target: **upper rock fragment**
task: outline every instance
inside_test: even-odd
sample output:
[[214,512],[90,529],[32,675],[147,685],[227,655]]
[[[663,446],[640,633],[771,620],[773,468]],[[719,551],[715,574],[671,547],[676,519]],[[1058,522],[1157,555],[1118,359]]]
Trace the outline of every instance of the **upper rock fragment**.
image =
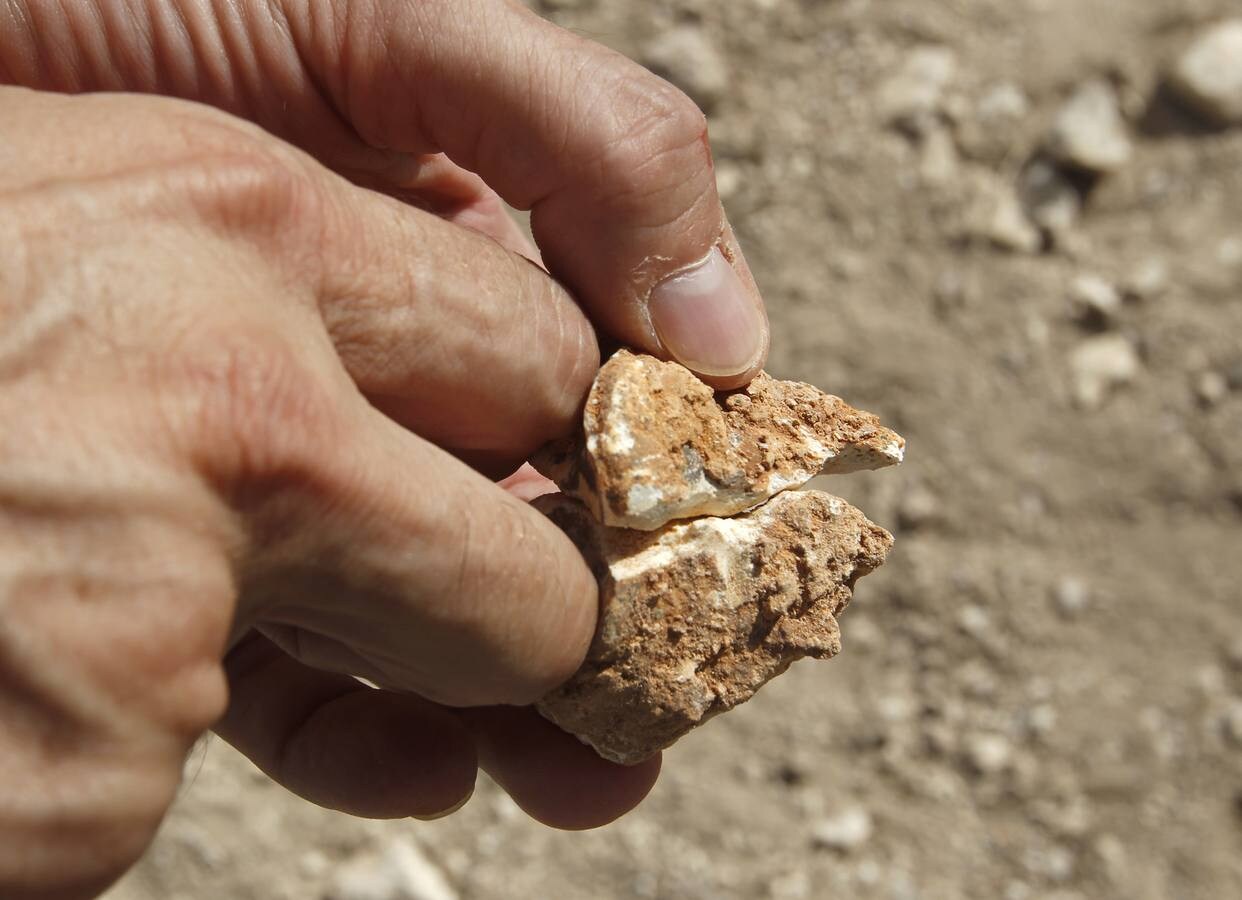
[[596,575],[600,588],[600,619],[585,665],[565,684],[538,702],[537,708],[547,718],[594,747],[601,756],[621,764],[639,763],[710,717],[742,703],[798,658],[830,658],[841,649],[837,616],[850,600],[855,581],[883,563],[893,537],[843,500],[820,492],[785,492],[751,512],[731,518],[706,517],[648,532],[602,527],[581,503],[557,493],[533,501],[576,543]]
[[762,372],[745,390],[716,394],[683,366],[621,350],[602,367],[586,402],[582,434],[547,447],[531,462],[569,494],[581,499],[600,522],[610,526],[653,531],[672,520],[704,515],[727,516],[751,508],[782,491],[802,485],[816,475],[882,468],[902,461],[905,440],[880,424],[877,418],[807,384],[774,380]]

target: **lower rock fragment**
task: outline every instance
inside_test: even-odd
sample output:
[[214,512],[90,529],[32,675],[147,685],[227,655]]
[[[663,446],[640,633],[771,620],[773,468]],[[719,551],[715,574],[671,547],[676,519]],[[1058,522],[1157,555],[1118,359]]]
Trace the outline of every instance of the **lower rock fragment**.
[[600,586],[601,618],[585,664],[572,679],[536,704],[541,714],[595,748],[601,756],[622,764],[635,764],[656,753],[702,722],[749,699],[765,683],[802,657],[829,658],[841,649],[836,615],[849,603],[855,581],[882,564],[892,544],[892,536],[841,499],[820,491],[782,493],[753,511],[728,518],[705,517],[649,531],[610,528],[597,523],[583,504],[560,493],[539,498],[534,503],[573,539],[596,574]]

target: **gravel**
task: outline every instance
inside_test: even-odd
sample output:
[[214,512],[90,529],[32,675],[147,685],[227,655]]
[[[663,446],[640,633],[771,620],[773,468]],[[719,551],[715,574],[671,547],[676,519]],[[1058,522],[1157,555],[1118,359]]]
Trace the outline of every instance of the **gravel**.
[[1170,74],[1170,84],[1175,93],[1188,105],[1211,122],[1220,125],[1242,125],[1242,19],[1234,19],[1217,24],[1201,33],[1179,58]]

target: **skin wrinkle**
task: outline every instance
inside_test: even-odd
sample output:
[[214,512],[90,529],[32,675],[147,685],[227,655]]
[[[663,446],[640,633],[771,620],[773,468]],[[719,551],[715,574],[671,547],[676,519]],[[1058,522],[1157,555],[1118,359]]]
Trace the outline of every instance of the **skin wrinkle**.
[[[17,52],[27,49],[24,69],[29,69],[34,66],[29,49],[33,43],[32,37],[34,30],[26,4],[20,0],[0,0],[0,32],[15,35],[22,32],[23,38],[15,41]],[[0,43],[0,83],[16,83],[17,75],[13,67],[14,63],[7,58],[7,42]]]
[[[118,0],[120,14],[105,17],[110,27],[108,41],[112,51],[123,64],[119,70],[138,73],[141,83],[152,85],[154,90],[158,90],[158,78],[155,68],[155,37],[156,19],[153,11],[148,12],[143,0]],[[128,85],[120,84],[118,90],[124,89]]]
[[[385,669],[395,661],[385,658],[386,649],[379,652],[370,647],[371,658],[365,657],[355,649],[328,635],[299,626],[276,626],[266,623],[262,627],[262,632],[294,659],[308,666],[330,672],[365,678],[374,682],[386,681],[391,684],[412,683],[409,679],[394,679]],[[398,659],[396,668],[400,669],[402,661]]]
[[[699,133],[681,122],[670,123],[671,117],[658,118],[654,116],[644,121],[643,127],[608,146],[599,162],[602,171],[620,169],[628,174],[624,180],[611,186],[610,204],[636,213],[642,210],[662,206],[652,201],[661,195],[693,191],[694,202],[672,204],[677,211],[675,219],[648,219],[640,224],[649,228],[661,228],[699,206],[706,197],[714,198],[714,183],[710,177],[704,177],[698,185],[671,176],[688,168],[701,169],[699,165],[677,164],[684,155],[702,163],[703,151]],[[676,135],[677,141],[666,138],[668,134]]]
[[[27,35],[30,51],[28,56],[33,76],[37,83],[47,83],[55,88],[72,89],[75,79],[76,54],[71,51],[69,42],[62,39],[60,33],[68,26],[56,15],[47,16],[48,9],[42,5],[35,7],[27,5],[26,9],[30,27]],[[18,80],[24,80],[23,74],[19,73]]]
[[[339,141],[343,143],[349,141],[360,142],[357,130],[346,113],[337,106],[321,75],[308,63],[302,46],[294,39],[292,25],[285,7],[277,0],[262,0],[270,18],[255,30],[266,39],[262,45],[269,48],[269,62],[266,68],[270,71],[278,66],[282,69],[294,69],[285,88],[297,90],[299,86],[310,89],[305,92],[315,117],[323,116],[328,122],[330,129],[339,135]],[[349,65],[347,47],[338,57],[337,65]],[[308,3],[310,15],[314,16],[314,11],[331,3]],[[267,79],[260,79],[256,88],[261,97],[264,93]],[[248,5],[252,22],[257,15],[255,7]]]
[[269,96],[273,89],[283,93],[284,86],[274,78],[265,87],[253,83],[254,76],[266,71],[259,59],[271,22],[263,22],[259,28],[250,29],[243,11],[244,7],[235,0],[214,0],[212,4],[215,32],[223,49],[222,58],[227,61],[229,68],[228,83],[232,88],[229,106],[255,117],[254,113],[263,109],[265,96]]
[[152,87],[153,91],[162,92],[169,86],[173,93],[180,93],[186,96],[202,96],[202,77],[199,65],[162,67],[157,62],[161,59],[193,59],[194,45],[189,23],[179,3],[166,3],[159,0],[148,0],[148,14],[153,20],[151,52],[151,63],[154,76]]
[[[540,110],[537,99],[542,93],[535,88],[536,80],[533,73],[542,70],[543,61],[532,56],[532,47],[518,35],[516,28],[522,14],[514,10],[511,16],[500,18],[495,29],[504,33],[505,39],[497,41],[493,49],[504,55],[503,69],[507,71],[527,73],[525,89],[509,102],[523,108],[522,117],[534,122]],[[469,117],[479,123],[466,143],[467,149],[459,163],[469,169],[478,169],[486,147],[509,147],[512,154],[514,147],[497,130],[501,124],[490,116],[475,113]],[[537,196],[547,192],[538,186],[542,167],[527,158],[522,167],[527,170],[533,169],[533,183],[526,189],[535,191]],[[510,158],[501,166],[494,160],[487,165],[487,171],[505,171],[514,167],[514,160]],[[532,134],[542,134],[546,129],[541,121],[538,127],[531,128]],[[482,53],[481,48],[462,48],[461,53]],[[470,90],[457,90],[456,94],[470,96]],[[531,205],[520,200],[518,208],[526,209]],[[469,30],[463,27],[462,34],[468,34]],[[510,175],[510,182],[516,180]]]
[[[534,212],[555,192],[562,181],[578,182],[577,174],[584,166],[581,149],[571,152],[577,142],[572,123],[587,121],[586,109],[565,111],[548,104],[539,122],[540,146],[519,161],[514,155],[515,149],[502,133],[492,137],[487,127],[500,128],[499,124],[485,116],[468,146],[469,150],[458,162],[465,167],[506,173],[507,183],[501,188],[507,202],[516,209]],[[583,84],[593,84],[594,72],[585,71],[588,61],[567,47],[563,53],[544,49],[520,62],[518,70],[528,73],[523,96],[526,100],[526,117],[533,118],[543,109],[533,99],[541,96],[547,104],[547,94],[562,96],[569,94],[562,86],[571,80]],[[544,165],[545,158],[574,161],[558,167]],[[487,159],[484,149],[492,147],[501,157]],[[588,103],[583,100],[583,106],[607,108],[607,103]],[[560,90],[548,91],[548,82],[562,84]],[[552,141],[549,132],[554,127],[557,139]],[[567,59],[581,68],[565,64]]]
[[[423,685],[433,686],[437,680],[435,674],[418,665],[419,660],[408,654],[395,654],[390,648],[367,642],[368,635],[349,635],[349,643],[334,636],[342,634],[340,616],[330,610],[317,610],[309,616],[305,612],[287,607],[274,607],[271,614],[265,613],[263,623],[256,628],[294,658],[306,664],[341,674],[346,674],[389,685],[402,685],[407,691]],[[312,639],[315,643],[315,651],[309,650]]]
[[[206,85],[209,96],[230,109],[236,109],[237,94],[232,77],[233,72],[221,31],[209,9],[210,0],[180,0],[178,7],[192,51],[187,61],[192,61],[198,75],[196,81],[200,91]],[[165,61],[177,66],[179,61]]]
[[[69,5],[73,0],[52,0],[48,16],[63,25],[68,37],[66,44],[70,47],[83,46],[89,48],[86,54],[64,53],[65,63],[72,68],[73,76],[68,82],[72,89],[80,89],[82,84],[95,81],[101,69],[106,71],[106,61],[98,58],[99,53],[106,55],[106,47],[101,46],[98,40],[103,30],[98,10],[90,4],[84,10],[85,17],[90,20],[84,24],[81,15],[75,15]],[[51,52],[60,51],[59,46]]]
[[[420,665],[420,657],[407,653],[399,655],[369,639],[369,635],[348,633],[340,614],[326,609],[309,611],[288,606],[275,606],[265,614],[259,630],[301,662],[331,671],[366,678],[378,684],[398,685],[436,702],[451,703],[454,698],[445,694],[443,676]],[[315,641],[316,651],[308,649],[311,638]],[[294,645],[290,643],[295,632],[300,643]]]
[[148,83],[152,82],[152,54],[143,50],[151,46],[150,22],[134,5],[135,0],[115,0],[117,7],[92,6],[92,12],[97,19],[103,48],[99,56],[104,71],[95,73],[95,81],[113,91],[124,91],[128,86],[127,81],[120,73],[137,72],[141,81]]
[[[344,63],[337,70],[338,86],[333,94],[344,118],[355,124],[362,139],[372,146],[387,146],[394,144],[405,151],[417,154],[438,152],[439,148],[428,142],[421,118],[420,104],[415,103],[412,110],[402,110],[399,115],[412,115],[413,124],[394,123],[388,118],[392,110],[385,104],[374,106],[370,86],[378,80],[372,77],[371,70],[381,68],[409,82],[417,82],[422,61],[397,59],[391,35],[397,24],[395,7],[377,7],[370,3],[345,3],[327,46],[340,49],[345,55]],[[354,55],[356,48],[368,48],[369,58],[383,61],[366,66]],[[411,135],[408,139],[386,137],[402,130],[408,130]],[[380,121],[372,122],[371,117],[361,112],[372,108]],[[332,12],[338,8],[338,2],[327,4]],[[416,97],[415,88],[411,84],[408,89]],[[353,77],[356,72],[362,75],[358,78]]]

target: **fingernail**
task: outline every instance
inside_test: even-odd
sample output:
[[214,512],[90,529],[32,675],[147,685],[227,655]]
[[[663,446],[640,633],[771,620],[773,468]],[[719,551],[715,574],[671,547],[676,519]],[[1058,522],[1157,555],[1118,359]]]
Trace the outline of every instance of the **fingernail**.
[[714,249],[706,260],[692,268],[675,274],[656,286],[649,299],[649,311],[652,323],[662,343],[676,360],[698,373],[711,376],[727,376],[742,373],[755,364],[764,347],[766,323],[759,307],[719,249]]

